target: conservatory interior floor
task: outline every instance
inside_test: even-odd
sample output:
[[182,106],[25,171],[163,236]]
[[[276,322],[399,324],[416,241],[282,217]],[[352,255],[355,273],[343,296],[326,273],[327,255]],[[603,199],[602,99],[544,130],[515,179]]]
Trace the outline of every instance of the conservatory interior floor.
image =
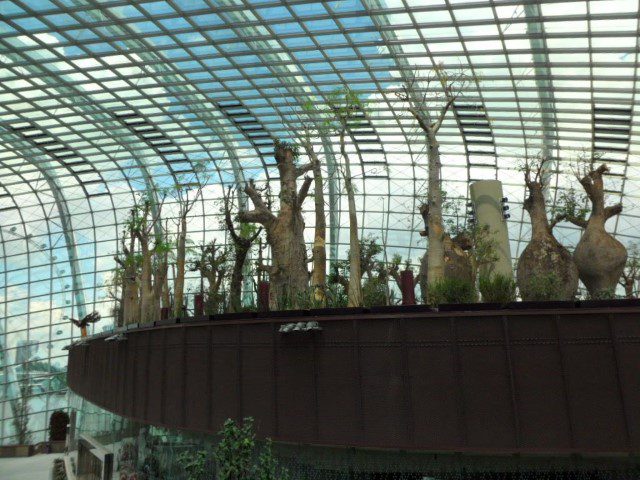
[[49,480],[51,477],[51,470],[54,458],[62,457],[62,454],[40,454],[30,457],[8,458],[0,458],[0,480]]

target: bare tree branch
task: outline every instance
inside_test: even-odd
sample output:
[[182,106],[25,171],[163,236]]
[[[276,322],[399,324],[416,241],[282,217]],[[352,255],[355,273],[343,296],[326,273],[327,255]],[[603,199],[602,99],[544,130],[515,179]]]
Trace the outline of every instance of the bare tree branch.
[[[300,177],[302,175],[314,169],[314,162],[310,162],[302,166],[296,168],[295,174],[296,178]],[[306,146],[305,149],[306,151]]]
[[612,217],[621,213],[623,209],[623,207],[621,203],[617,203],[619,204],[612,205],[605,208],[605,219],[608,219]]
[[581,227],[582,228],[586,228],[588,223],[586,220],[576,217],[568,215],[567,214],[566,220],[572,223],[577,226]]
[[310,186],[313,181],[313,177],[305,177],[304,181],[298,193],[298,204],[301,206],[308,194]]
[[239,212],[236,217],[240,222],[247,223],[268,223],[275,220],[275,216],[269,211],[260,209],[262,210],[253,210],[249,211]]
[[549,230],[553,230],[553,229],[558,223],[562,221],[567,220],[567,215],[565,214],[559,214],[557,215],[551,219],[549,226]]

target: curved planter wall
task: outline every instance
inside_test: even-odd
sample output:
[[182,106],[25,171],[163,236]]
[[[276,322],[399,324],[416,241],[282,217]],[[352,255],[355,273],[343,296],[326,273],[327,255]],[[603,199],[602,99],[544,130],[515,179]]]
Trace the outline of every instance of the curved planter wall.
[[[574,453],[637,454],[640,450],[640,307],[608,309],[510,310],[468,312],[360,314],[356,315],[182,323],[127,331],[123,342],[105,342],[103,337],[89,339],[86,345],[73,347],[69,354],[68,382],[71,389],[95,404],[126,417],[175,429],[216,432],[227,417],[255,417],[259,435],[294,443],[494,454],[513,453]],[[314,333],[278,333],[281,324],[297,321],[318,320],[322,330]]]

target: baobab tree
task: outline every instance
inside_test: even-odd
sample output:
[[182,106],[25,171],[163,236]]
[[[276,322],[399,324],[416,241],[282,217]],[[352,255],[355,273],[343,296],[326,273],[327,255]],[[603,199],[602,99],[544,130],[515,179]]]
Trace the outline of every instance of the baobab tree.
[[553,228],[561,221],[567,217],[567,213],[554,211],[551,221],[548,220],[544,191],[545,186],[544,181],[549,161],[545,158],[538,158],[533,160],[527,159],[524,165],[524,176],[528,194],[523,205],[531,220],[531,239],[519,258],[517,266],[517,282],[522,300],[572,300],[575,296],[578,285],[578,271],[575,263],[569,251],[559,243],[553,234]]
[[207,296],[207,313],[213,314],[219,313],[221,305],[223,301],[223,296],[220,292],[224,281],[227,277],[230,253],[226,247],[217,245],[215,239],[206,245],[199,246],[200,253],[192,262],[190,266],[190,270],[199,272],[202,278],[206,279],[208,283]]
[[357,126],[364,112],[364,105],[356,93],[348,89],[343,89],[332,93],[328,102],[331,115],[326,122],[328,128],[332,129],[339,137],[339,148],[342,160],[341,168],[344,185],[347,196],[349,224],[349,266],[348,307],[354,307],[363,306],[363,295],[361,281],[362,271],[358,223],[355,196],[355,191],[349,158],[346,146],[346,139],[350,129]]
[[[442,203],[442,186],[440,148],[437,135],[447,114],[456,100],[460,97],[470,80],[469,76],[462,72],[457,74],[449,73],[441,66],[436,66],[424,80],[414,74],[413,78],[407,82],[397,94],[398,99],[406,103],[408,111],[417,122],[425,137],[428,163],[428,192],[427,196],[428,212],[428,247],[427,256],[428,270],[427,275],[429,285],[438,282],[445,277],[445,229],[443,224]],[[436,110],[435,116],[432,110]]]
[[327,274],[326,269],[326,220],[322,172],[321,167],[321,163],[312,143],[310,128],[305,126],[304,135],[299,140],[313,166],[314,191],[315,225],[314,240],[312,250],[312,261],[311,286],[313,289],[313,298],[315,302],[322,303],[326,302],[326,294],[325,290]]
[[627,257],[627,251],[623,244],[605,230],[605,224],[607,220],[622,212],[622,204],[618,203],[610,206],[605,206],[605,200],[603,176],[609,172],[608,166],[604,164],[594,169],[598,156],[594,156],[590,159],[582,158],[578,160],[578,166],[575,173],[587,196],[591,203],[590,217],[566,214],[567,220],[585,230],[574,251],[574,259],[577,266],[580,279],[584,284],[592,297],[612,296],[624,270]]
[[233,187],[229,187],[224,197],[223,212],[224,220],[224,224],[233,244],[233,264],[229,288],[229,312],[239,312],[242,308],[242,287],[246,260],[253,244],[262,232],[262,227],[258,228],[251,224],[241,222],[238,229],[234,223],[233,216],[234,205],[233,198],[235,197]]
[[[449,231],[448,233],[445,229],[442,238],[442,242],[444,253],[443,275],[442,279],[455,279],[470,283],[474,283],[474,271],[472,258],[469,252],[473,247],[473,243],[470,235],[466,232],[460,233],[452,238]],[[414,282],[420,285],[422,300],[425,304],[428,303],[428,287],[431,282],[429,280],[429,263],[430,259],[428,250],[421,259],[418,274]],[[429,238],[430,212],[430,204],[426,202],[419,205],[419,211],[424,223],[425,227],[420,233],[421,236]]]
[[203,183],[185,184],[176,185],[173,195],[178,205],[178,210],[176,242],[175,274],[174,283],[174,315],[179,318],[182,314],[184,303],[185,265],[186,265],[187,241],[188,215],[202,195]]
[[127,227],[121,240],[121,251],[113,258],[118,266],[115,273],[116,278],[119,278],[122,285],[122,294],[120,302],[121,320],[122,324],[126,325],[138,322],[140,318],[139,289],[139,276],[141,264],[141,258],[136,252],[136,245],[135,238]]
[[298,190],[297,179],[313,169],[313,163],[297,166],[298,150],[296,146],[286,142],[276,140],[274,144],[275,150],[275,158],[280,177],[279,210],[276,215],[266,202],[252,180],[245,185],[244,191],[253,203],[254,209],[250,211],[240,211],[236,218],[241,222],[259,223],[263,225],[271,251],[272,263],[268,268],[270,283],[269,303],[271,308],[276,309],[284,305],[298,306],[306,293],[309,279],[306,248],[304,240],[304,221],[302,215],[302,205],[308,194],[310,186],[313,181],[312,177],[306,177]]
[[163,236],[153,233],[156,223],[160,221],[160,213],[162,209],[162,203],[156,204],[155,208],[152,208],[154,200],[143,195],[131,211],[131,215],[128,225],[130,235],[135,238],[139,246],[141,263],[139,275],[140,314],[139,321],[143,323],[151,322],[159,318],[160,308],[160,298],[157,294],[158,289],[154,290],[154,280],[159,281],[156,275],[156,255],[162,255],[171,248]]

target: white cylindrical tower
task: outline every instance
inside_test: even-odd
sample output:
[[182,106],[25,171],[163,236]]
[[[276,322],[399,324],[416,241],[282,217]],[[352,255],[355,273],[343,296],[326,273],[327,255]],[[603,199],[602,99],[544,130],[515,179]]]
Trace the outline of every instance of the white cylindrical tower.
[[473,204],[476,220],[479,225],[487,225],[491,236],[495,239],[498,259],[493,265],[493,269],[488,273],[493,274],[502,274],[512,279],[513,274],[509,238],[506,218],[508,218],[507,210],[503,209],[507,200],[503,197],[502,183],[497,180],[483,180],[474,182],[470,186],[470,190],[471,200]]

